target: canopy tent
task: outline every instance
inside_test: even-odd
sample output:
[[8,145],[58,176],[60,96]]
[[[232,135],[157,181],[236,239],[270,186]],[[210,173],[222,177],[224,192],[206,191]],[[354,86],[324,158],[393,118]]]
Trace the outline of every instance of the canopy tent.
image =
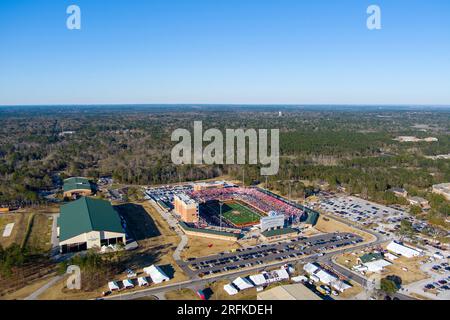
[[152,266],[145,268],[144,267],[144,272],[149,275],[154,283],[157,284],[167,281],[171,280],[170,279],[162,270],[160,267],[153,265]]
[[313,274],[320,268],[315,265],[316,264],[309,263],[305,265],[304,265],[303,269],[309,274]]
[[110,291],[116,291],[120,290],[120,288],[117,283],[118,282],[113,281],[111,282],[109,282],[108,285]]
[[333,288],[340,292],[344,292],[346,290],[351,288],[352,286],[342,281],[338,280],[333,282],[332,281],[331,285]]
[[364,262],[364,266],[366,266],[368,271],[371,272],[379,272],[383,270],[383,268],[392,264],[386,260],[382,259],[374,261],[365,263]]
[[139,277],[138,280],[138,285],[142,287],[144,286],[148,286],[149,284],[146,278],[144,277]]
[[252,275],[249,277],[252,282],[257,286],[263,286],[267,284],[267,281],[264,275],[265,274],[255,274],[257,275]]
[[250,282],[248,279],[239,277],[233,281],[233,285],[237,287],[240,291],[252,288],[255,287]]
[[410,258],[418,256],[422,253],[420,249],[408,247],[400,243],[393,241],[387,246],[387,250],[405,257]]
[[236,295],[239,291],[231,284],[226,284],[228,285],[224,285],[224,290],[230,295]]
[[122,282],[124,288],[129,289],[134,288],[134,284],[128,279],[124,280]]

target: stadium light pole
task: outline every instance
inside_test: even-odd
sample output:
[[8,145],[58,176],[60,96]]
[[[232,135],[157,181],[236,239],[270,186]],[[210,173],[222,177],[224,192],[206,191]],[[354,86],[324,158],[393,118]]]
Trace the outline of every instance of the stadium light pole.
[[222,201],[219,201],[220,211],[220,217],[219,215],[220,219],[220,230],[223,231],[222,224],[222,208],[223,204]]

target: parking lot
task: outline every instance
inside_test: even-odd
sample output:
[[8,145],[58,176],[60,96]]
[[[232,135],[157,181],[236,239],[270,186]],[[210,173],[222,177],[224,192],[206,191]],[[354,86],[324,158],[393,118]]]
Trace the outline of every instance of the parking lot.
[[145,194],[148,200],[152,199],[153,200],[161,205],[166,206],[171,209],[173,208],[174,196],[178,193],[188,193],[193,191],[194,184],[184,184],[186,185],[164,186],[146,189]]
[[321,256],[327,251],[336,249],[351,245],[355,245],[363,241],[362,237],[347,233],[341,233],[337,234],[328,234],[305,238],[299,237],[288,242],[284,242],[268,245],[261,245],[246,249],[239,249],[235,252],[223,253],[213,256],[198,258],[190,258],[187,263],[190,269],[192,269],[196,275],[201,276],[216,274],[229,271],[253,267],[258,265],[262,265],[275,261],[282,261],[294,259],[302,256],[313,255]]
[[421,266],[421,269],[431,276],[429,278],[410,285],[406,286],[407,291],[410,293],[415,293],[425,297],[433,299],[446,300],[450,300],[450,265],[448,261],[448,256],[443,259],[436,259],[432,257]]
[[320,204],[320,208],[325,211],[344,218],[370,228],[372,230],[387,236],[391,236],[393,232],[400,227],[400,222],[403,220],[408,220],[414,223],[420,223],[407,213],[397,209],[367,201],[356,197],[348,196],[341,197],[327,198],[322,200]]

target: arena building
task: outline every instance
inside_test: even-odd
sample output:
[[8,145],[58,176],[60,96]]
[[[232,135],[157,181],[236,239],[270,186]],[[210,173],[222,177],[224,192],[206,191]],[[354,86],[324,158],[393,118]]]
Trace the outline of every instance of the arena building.
[[188,223],[199,223],[199,203],[195,200],[190,197],[187,194],[181,193],[174,196],[174,209],[177,214],[180,215],[182,221]]
[[89,196],[93,194],[94,189],[89,179],[81,177],[73,177],[64,180],[63,191],[63,196],[66,198],[75,198]]
[[94,248],[100,249],[102,246],[106,246],[118,244],[126,244],[126,234],[122,226],[120,217],[108,201],[84,197],[60,207],[60,216],[58,219],[58,233],[60,249],[60,253],[65,253],[82,251]]

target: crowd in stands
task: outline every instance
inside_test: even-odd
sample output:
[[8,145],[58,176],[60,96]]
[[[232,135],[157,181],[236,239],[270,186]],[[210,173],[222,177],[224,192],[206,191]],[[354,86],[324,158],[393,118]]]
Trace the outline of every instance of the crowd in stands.
[[228,201],[236,200],[244,202],[267,214],[272,210],[285,215],[286,219],[297,220],[305,213],[302,210],[288,203],[269,194],[264,193],[255,188],[224,188],[222,189],[212,189],[192,192],[190,196],[200,203],[218,200],[225,202]]

